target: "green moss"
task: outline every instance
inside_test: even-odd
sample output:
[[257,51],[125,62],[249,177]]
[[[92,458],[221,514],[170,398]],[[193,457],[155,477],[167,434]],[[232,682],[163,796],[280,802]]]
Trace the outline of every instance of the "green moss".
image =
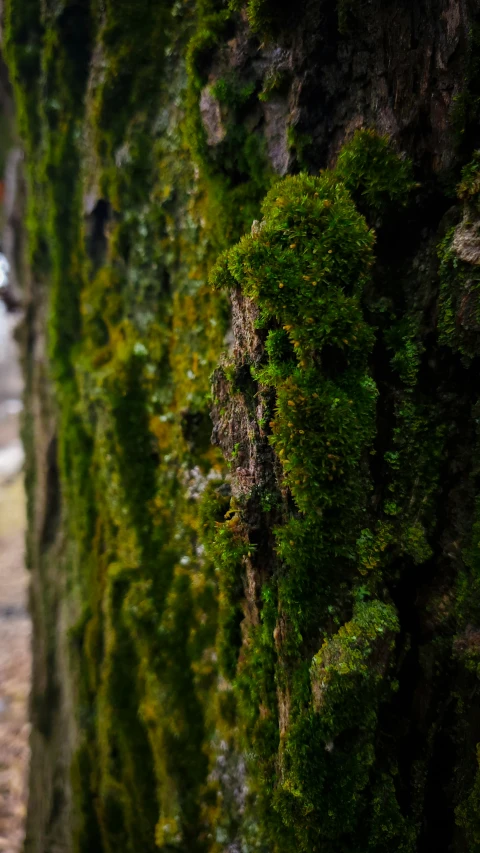
[[155,834],[157,843],[162,836],[165,844],[173,841],[167,834],[174,835],[190,850],[203,850],[199,820],[199,788],[205,780],[207,768],[207,757],[199,755],[205,736],[203,710],[196,691],[191,663],[190,635],[195,622],[194,593],[188,571],[180,566],[174,572],[163,614],[159,610],[154,593],[154,584],[136,584],[131,587],[125,606],[137,649],[142,661],[140,670],[145,680],[145,694],[140,709],[141,717],[147,727],[152,751],[155,758],[160,812]]
[[394,206],[405,206],[408,202],[409,196],[416,185],[414,181],[411,161],[407,158],[402,160],[392,147],[387,137],[378,135],[374,130],[357,130],[351,141],[344,146],[339,155],[335,172],[361,207],[378,216],[384,214]]
[[361,575],[367,576],[372,572],[377,572],[384,567],[385,559],[385,553],[394,541],[394,528],[392,522],[383,520],[378,522],[373,530],[369,528],[365,528],[361,531],[356,543],[359,565],[359,571]]
[[424,351],[424,347],[421,341],[421,336],[418,324],[413,317],[405,317],[385,331],[385,339],[388,349],[392,354],[391,365],[406,385],[412,387],[416,384],[422,355]]
[[[365,186],[370,207],[379,210],[383,204],[403,203],[411,186],[407,167],[389,149],[386,160],[399,175],[397,188],[388,196],[383,171],[386,140],[376,145],[372,133],[357,139],[366,165],[369,144],[382,160],[377,181],[362,165],[357,181],[346,172],[357,165],[351,149],[334,173],[285,179],[266,195],[262,222],[219,260],[211,276],[216,288],[238,288],[258,305],[266,333],[265,361],[251,370],[257,382],[275,389],[276,399],[270,437],[283,471],[282,487],[292,497],[295,508],[275,530],[277,554],[282,566],[276,581],[266,587],[259,627],[249,626],[247,648],[237,667],[236,686],[241,698],[240,708],[259,766],[261,795],[274,806],[281,822],[265,821],[277,850],[283,849],[281,835],[308,851],[322,839],[329,851],[345,833],[357,838],[361,816],[370,799],[370,769],[373,765],[378,706],[395,690],[384,674],[398,624],[393,607],[381,601],[357,602],[353,617],[333,636],[326,630],[324,651],[314,659],[312,673],[327,667],[332,681],[321,714],[309,680],[309,666],[303,651],[322,625],[341,625],[348,610],[351,585],[360,589],[360,578],[369,574],[373,591],[387,564],[386,555],[396,544],[422,562],[429,554],[421,524],[400,503],[386,502],[386,515],[401,515],[401,523],[381,522],[369,528],[365,501],[370,487],[365,456],[374,439],[377,392],[368,367],[374,332],[363,316],[362,299],[373,261],[374,236],[355,207],[340,172],[355,191]],[[396,367],[408,383],[415,383],[421,352],[412,341],[413,331],[399,328],[390,337]],[[398,812],[391,836],[408,837]],[[378,670],[367,662],[379,643],[385,652],[378,655]],[[334,749],[330,741],[345,731],[345,748]],[[267,694],[274,671],[278,697]],[[275,733],[275,714],[284,720],[282,732]],[[255,690],[244,688],[254,673]],[[406,353],[395,351],[400,338]],[[395,495],[401,500],[400,483],[395,484]]]
[[377,567],[381,551],[384,570],[398,554],[410,557],[417,564],[422,564],[433,556],[434,533],[436,525],[436,501],[441,488],[441,467],[444,456],[448,430],[439,408],[419,386],[419,375],[424,352],[422,341],[422,313],[414,309],[408,314],[395,318],[395,312],[389,313],[388,320],[382,308],[378,315],[382,330],[383,343],[391,357],[390,366],[394,376],[398,376],[403,386],[396,390],[394,404],[394,424],[391,444],[383,457],[386,464],[383,512],[389,519],[378,523],[378,541],[373,548],[372,561]]
[[[309,809],[311,827],[314,819],[319,829],[319,837],[334,839],[349,831],[355,831],[361,805],[359,794],[368,785],[369,771],[374,759],[374,737],[378,705],[395,687],[385,675],[395,635],[399,628],[394,608],[379,601],[357,603],[352,620],[344,625],[337,634],[325,641],[321,651],[313,658],[310,672],[313,708],[296,722],[287,736],[285,762],[287,771],[278,795],[284,812],[290,811],[290,821],[298,820],[296,802],[301,794]],[[307,849],[315,836],[306,827],[302,849]],[[355,730],[361,731],[355,738],[355,756],[351,755],[352,737]]]
[[243,601],[243,558],[247,556],[250,548],[242,529],[241,514],[230,507],[230,499],[219,492],[218,487],[210,486],[202,501],[202,522],[204,527],[203,540],[209,558],[215,566],[218,577],[219,601],[217,645],[220,669],[227,679],[232,680],[235,674],[241,642],[240,625],[244,616],[242,605]]
[[[371,131],[359,132],[341,154],[336,171],[273,182],[261,136],[247,132],[246,118],[282,80],[256,84],[211,72],[240,10],[219,4],[65,3],[57,12],[8,0],[7,43],[28,151],[34,273],[50,286],[49,352],[57,389],[65,531],[73,544],[62,564],[69,603],[78,620],[70,636],[79,742],[72,769],[76,851],[170,850],[218,853],[235,844],[245,850],[310,851],[319,846],[327,853],[394,850],[410,853],[412,833],[397,804],[394,763],[377,754],[378,710],[395,693],[393,643],[399,624],[387,590],[395,556],[421,563],[428,559],[445,433],[417,386],[422,350],[417,315],[375,328],[365,306],[372,283],[375,238],[360,210],[380,218],[404,206],[413,187],[410,164]],[[223,378],[254,414],[259,394],[268,396],[260,426],[278,460],[279,484],[232,501],[224,463],[209,441],[210,375],[218,363],[229,321],[227,294],[237,288],[257,305],[265,354],[254,364],[223,363]],[[375,438],[378,395],[370,364],[376,336],[388,349],[395,390],[394,433],[384,456],[386,485],[378,510],[372,511],[371,455]],[[89,258],[81,196],[93,187],[110,204],[103,257]],[[297,13],[261,1],[246,6],[252,29],[267,37]],[[209,145],[199,106],[206,86],[218,106],[225,135],[218,145]],[[252,505],[272,531],[268,575],[249,529]],[[207,282],[216,257],[249,227],[267,190],[260,224],[218,260],[211,292]],[[235,444],[230,459],[240,459],[245,447]]]
[[394,635],[400,630],[395,610],[392,606],[378,601],[360,601],[355,604],[352,620],[344,625],[335,636],[325,641],[321,650],[313,659],[311,669],[312,688],[316,713],[322,712],[322,725],[326,726],[326,732],[337,737],[344,727],[351,725],[351,712],[363,715],[370,713],[369,702],[359,702],[353,710],[344,695],[350,692],[376,691],[377,685],[384,680],[386,661],[385,655],[380,654],[378,647],[386,646],[386,650],[392,650]]
[[[362,807],[361,793],[368,785],[370,769],[374,760],[374,736],[379,702],[395,687],[385,676],[394,636],[399,627],[394,608],[377,601],[357,603],[351,621],[345,624],[336,635],[325,641],[321,651],[313,658],[311,668],[312,707],[298,716],[287,733],[285,743],[283,780],[275,795],[276,805],[286,823],[295,826],[301,850],[309,850],[312,844],[327,843],[350,832],[360,832],[357,823]],[[302,821],[301,814],[307,810],[308,821]]]
[[239,11],[245,6],[248,20],[250,27],[254,33],[258,33],[261,37],[266,39],[271,38],[280,33],[286,28],[291,27],[297,18],[301,7],[294,8],[284,0],[275,3],[273,0],[249,0],[245,3],[240,0],[229,0],[229,8]]
[[[302,175],[287,179],[270,190],[262,205],[264,220],[257,233],[243,238],[218,264],[212,279],[218,287],[241,280],[245,293],[285,324],[299,313],[302,321],[320,344],[337,321],[340,327],[334,340],[338,346],[339,335],[357,320],[353,303],[345,301],[351,291],[358,292],[368,277],[368,269],[372,262],[373,235],[355,209],[346,190],[332,175],[326,174],[317,179]],[[323,313],[320,306],[335,300],[340,304],[332,306],[332,319],[328,318],[317,328]],[[342,346],[357,350],[362,346],[353,339]],[[308,321],[310,309],[313,313],[314,324]],[[304,282],[300,288],[293,286],[298,281]],[[336,321],[337,312],[342,319]]]
[[[370,772],[375,756],[374,743],[378,706],[396,686],[386,675],[398,623],[394,608],[378,601],[356,603],[352,620],[344,625],[337,634],[326,640],[320,652],[313,658],[310,671],[312,704],[292,722],[285,738],[282,781],[275,794],[275,804],[286,824],[295,827],[299,849],[307,850],[320,843],[327,849],[335,849],[335,840],[353,833],[357,844],[364,833],[357,823],[363,808],[362,793],[368,786]],[[301,820],[306,811],[309,819]]]
[[390,774],[382,774],[375,786],[372,800],[371,829],[368,849],[378,851],[378,853],[390,853],[394,850],[400,853],[413,853],[416,848],[416,833],[411,821],[403,815],[398,803],[395,787],[394,776]]
[[151,110],[156,102],[158,81],[163,70],[165,48],[169,37],[170,17],[169,4],[159,4],[151,0],[143,0],[139,3],[131,0],[120,0],[120,2],[105,2],[98,44],[102,52],[103,72],[95,92],[93,105],[95,129],[98,134],[98,145],[103,156],[110,156],[122,145],[126,129],[133,114],[143,110]]
[[464,201],[474,200],[480,191],[480,151],[475,151],[472,159],[467,165],[463,167],[461,175],[461,180],[457,188],[458,197]]
[[[425,535],[435,527],[434,502],[439,488],[440,476],[440,465],[443,458],[447,428],[440,418],[438,413],[425,402],[418,402],[411,393],[407,393],[399,400],[396,410],[396,424],[393,435],[394,449],[386,460],[392,469],[392,479],[387,488],[398,506],[396,522],[401,524],[400,542],[403,549],[420,562],[432,555]],[[416,471],[418,486],[412,490],[412,471]]]
[[[259,233],[245,238],[219,262],[212,276],[216,286],[238,286],[283,328],[270,331],[267,342],[268,365],[255,373],[257,378],[276,387],[277,399],[271,440],[282,462],[285,480],[299,508],[305,512],[312,500],[318,509],[339,506],[339,496],[344,492],[346,502],[352,498],[352,472],[358,470],[359,454],[372,435],[375,390],[365,371],[365,356],[372,344],[371,331],[363,321],[359,298],[371,265],[373,237],[356,211],[343,187],[328,175],[318,179],[303,176],[287,179],[267,196],[263,206],[264,220]],[[326,361],[337,359],[346,369],[331,378],[321,374],[322,357]]]
[[280,93],[287,89],[290,78],[288,72],[275,69],[268,73],[264,81],[263,88],[259,95],[259,100],[263,102],[268,102],[276,93]]
[[[43,255],[33,251],[34,273],[50,281],[49,348],[59,407],[59,462],[63,486],[64,521],[72,549],[64,568],[70,605],[82,614],[71,640],[72,666],[78,691],[78,725],[82,744],[73,761],[73,808],[77,851],[152,849],[173,844],[189,850],[203,850],[206,827],[200,814],[201,788],[205,784],[216,725],[216,702],[211,698],[216,679],[217,581],[211,562],[201,555],[199,497],[210,471],[220,481],[219,457],[194,424],[206,421],[209,376],[218,359],[228,320],[223,300],[206,289],[207,272],[216,249],[204,231],[205,190],[196,188],[189,151],[185,148],[175,98],[185,101],[185,65],[164,85],[161,74],[170,13],[146,2],[143,17],[137,5],[108,5],[104,19],[92,19],[86,6],[68,3],[59,15],[39,15],[38,40],[30,19],[24,23],[38,50],[37,64],[48,83],[49,101],[40,93],[29,101],[30,71],[21,65],[19,18],[31,9],[9,4],[12,60],[26,105],[24,135],[28,132],[31,218],[42,227]],[[83,168],[109,196],[115,210],[104,263],[89,264],[82,210]],[[106,74],[86,85],[93,36],[106,65]],[[174,65],[183,54],[191,29],[188,17],[179,29]],[[129,155],[112,171],[112,157],[124,145]],[[167,129],[155,130],[159,109],[167,109]],[[94,147],[83,165],[85,136]],[[85,133],[86,117],[95,124],[94,133]],[[124,37],[128,29],[139,34],[137,41]]]
[[73,758],[71,771],[73,796],[77,803],[81,804],[77,813],[77,821],[73,829],[73,848],[76,853],[86,853],[90,851],[94,853],[102,853],[103,849],[101,844],[99,824],[91,794],[92,788],[92,777],[94,773],[94,757],[88,743],[83,743],[78,748]]
[[210,230],[219,250],[237,239],[257,214],[260,201],[274,177],[267,161],[264,138],[257,132],[248,131],[243,121],[260,95],[248,80],[241,83],[233,72],[214,81],[208,88],[209,96],[217,101],[221,116],[222,138],[214,145],[209,144],[200,109],[201,97],[209,82],[206,70],[221,40],[228,31],[233,12],[227,9],[216,10],[209,3],[198,6],[196,28],[187,46],[187,71],[188,75],[187,114],[185,125],[185,140],[194,158],[200,165],[208,199],[207,215]]

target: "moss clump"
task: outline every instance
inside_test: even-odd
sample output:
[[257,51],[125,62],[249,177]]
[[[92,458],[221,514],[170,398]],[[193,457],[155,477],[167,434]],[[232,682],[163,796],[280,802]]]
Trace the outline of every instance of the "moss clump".
[[[380,703],[390,697],[396,683],[387,677],[395,635],[399,629],[396,613],[392,606],[379,601],[358,601],[354,608],[352,620],[341,627],[338,633],[325,640],[322,648],[312,661],[310,673],[312,695],[311,706],[293,719],[285,740],[282,783],[274,794],[276,806],[287,826],[295,827],[300,850],[308,850],[319,843],[333,851],[339,839],[352,838],[352,844],[364,843],[366,849],[377,849],[373,837],[373,827],[360,827],[359,822],[369,799],[368,787],[375,758],[375,734],[378,723],[377,715]],[[305,808],[308,812],[308,821],[302,821],[300,815]]]
[[[330,173],[317,178],[302,175],[287,179],[270,190],[262,205],[264,220],[253,234],[244,238],[220,260],[212,276],[215,286],[242,284],[242,291],[284,326],[293,345],[297,344],[299,360],[330,342],[353,357],[355,353],[365,347],[366,340],[355,335],[345,342],[344,337],[349,331],[358,331],[354,324],[360,322],[358,296],[367,279],[372,262],[374,237],[355,208],[347,191]],[[303,341],[297,342],[295,337],[297,330]],[[307,346],[306,337],[311,337],[311,345]]]
[[339,155],[336,168],[337,176],[345,185],[362,209],[366,209],[376,215],[382,215],[393,208],[406,205],[412,190],[417,186],[413,179],[412,163],[409,159],[401,159],[390,144],[388,137],[379,135],[374,130],[357,130],[351,141],[344,146]]
[[[368,374],[366,359],[373,342],[372,332],[363,319],[359,300],[372,262],[373,237],[345,190],[330,174],[319,178],[297,177],[287,179],[269,193],[263,205],[264,219],[258,232],[244,239],[220,260],[212,275],[216,286],[240,286],[245,294],[256,301],[265,315],[272,318],[267,347],[270,358],[266,366],[255,370],[255,377],[264,384],[274,385],[277,397],[271,440],[283,467],[285,481],[299,509],[306,513],[303,520],[292,518],[277,534],[279,554],[292,567],[294,582],[287,576],[284,580],[285,606],[291,610],[292,627],[305,620],[304,605],[299,603],[298,590],[309,583],[311,557],[328,562],[326,533],[328,519],[318,520],[324,511],[339,517],[344,510],[351,519],[360,517],[365,486],[359,462],[373,435],[376,392]],[[294,628],[299,638],[306,626]],[[318,598],[313,592],[308,607]],[[287,347],[287,360],[281,360]],[[306,540],[303,555],[301,541]]]
[[272,440],[282,462],[286,481],[300,510],[307,512],[312,500],[318,509],[351,504],[353,484],[358,472],[359,454],[372,435],[372,415],[375,403],[375,390],[366,372],[365,359],[373,341],[371,329],[364,323],[359,300],[372,262],[373,236],[356,210],[344,188],[329,174],[319,178],[297,177],[286,180],[268,194],[263,206],[264,219],[258,233],[245,237],[220,260],[212,275],[216,286],[240,286],[278,326],[267,334],[268,365],[255,372],[256,379],[275,386],[277,393],[276,414],[271,424]]
[[[426,401],[418,398],[410,387],[399,397],[395,407],[396,422],[393,433],[392,449],[385,453],[389,474],[384,510],[390,517],[395,530],[394,540],[400,552],[408,555],[419,565],[430,558],[433,552],[429,539],[436,527],[435,501],[440,487],[441,465],[445,450],[445,445],[448,429],[439,416],[439,412]],[[415,479],[412,484],[412,471],[415,471]]]
[[402,319],[386,329],[384,337],[391,356],[391,367],[400,377],[407,387],[414,387],[416,384],[422,356],[424,351],[418,322],[411,316]]
[[[289,822],[299,821],[296,813],[301,796],[311,818],[304,828],[302,849],[308,849],[308,843],[315,843],[314,824],[318,827],[318,839],[333,840],[349,832],[358,832],[357,821],[362,808],[361,792],[367,787],[370,769],[374,760],[374,741],[379,703],[387,698],[395,686],[387,676],[389,660],[399,626],[394,607],[379,601],[360,601],[355,604],[352,620],[341,627],[337,634],[325,640],[321,650],[313,657],[310,670],[312,697],[312,709],[294,722],[286,740],[285,775],[277,795],[278,806]],[[349,752],[355,742],[355,757]]]
[[[354,378],[344,384],[326,380],[319,387],[318,377],[313,371],[303,374],[299,371],[284,382],[277,392],[276,417],[272,427],[272,442],[282,461],[286,484],[289,488],[299,509],[308,514],[313,502],[317,510],[326,510],[335,506],[337,511],[347,507],[357,497],[354,482],[360,461],[362,448],[371,440],[373,429],[373,413],[376,397],[376,387],[368,377],[357,383]],[[351,434],[356,434],[356,442],[350,440]]]
[[[393,648],[394,635],[400,630],[394,607],[379,601],[359,601],[355,604],[352,620],[344,625],[332,638],[325,640],[321,650],[312,658],[311,677],[315,711],[321,714],[321,725],[326,727],[325,733],[337,737],[344,727],[351,724],[352,709],[345,697],[351,690],[358,695],[373,689],[374,694],[379,683],[384,680],[388,657]],[[362,715],[370,712],[369,701],[357,702],[355,712]]]
[[480,192],[480,151],[475,151],[472,159],[467,165],[463,167],[461,175],[461,180],[457,188],[457,193],[459,198],[464,201],[474,200]]
[[[368,368],[374,340],[373,328],[365,321],[362,301],[372,272],[374,238],[340,176],[355,190],[364,189],[370,210],[404,202],[411,186],[408,169],[382,140],[369,133],[354,140],[362,153],[358,161],[351,148],[335,171],[315,178],[302,175],[286,179],[270,190],[262,206],[263,218],[238,245],[222,255],[211,276],[215,287],[238,289],[258,306],[266,340],[264,359],[249,369],[261,388],[275,388],[275,402],[269,438],[282,468],[281,487],[294,503],[274,532],[280,569],[264,590],[260,625],[244,627],[249,640],[238,664],[235,682],[243,724],[256,751],[259,796],[272,804],[279,819],[265,820],[265,830],[278,851],[295,844],[305,851],[320,843],[333,852],[340,838],[358,838],[359,823],[373,796],[370,786],[379,703],[389,698],[395,686],[385,676],[398,624],[395,610],[389,602],[357,600],[351,620],[344,620],[351,606],[351,588],[361,591],[361,578],[377,567],[369,580],[371,594],[380,589],[386,552],[401,541],[420,558],[422,534],[410,515],[401,529],[387,519],[370,528],[366,503],[370,485],[366,455],[374,440],[377,391]],[[407,330],[400,368],[407,382],[413,382],[420,358]],[[397,809],[390,834],[400,845],[407,832]],[[307,648],[319,631],[324,637],[323,651],[309,662]],[[317,676],[326,669],[329,688],[321,710]],[[366,849],[374,849],[374,820],[363,832]],[[377,180],[367,158],[368,149],[382,162]],[[391,167],[399,181],[390,196],[385,181]],[[269,681],[274,674],[278,696],[269,698]],[[257,690],[244,688],[253,671]],[[341,734],[341,745],[331,742]],[[359,690],[364,698],[355,704]]]
[[240,625],[244,617],[242,605],[244,594],[243,577],[244,559],[251,549],[242,527],[241,513],[230,506],[230,499],[218,491],[218,487],[210,486],[202,502],[202,518],[204,529],[203,541],[209,558],[215,566],[218,577],[219,596],[218,603],[218,631],[216,641],[221,671],[227,679],[232,680],[235,674],[241,643]]

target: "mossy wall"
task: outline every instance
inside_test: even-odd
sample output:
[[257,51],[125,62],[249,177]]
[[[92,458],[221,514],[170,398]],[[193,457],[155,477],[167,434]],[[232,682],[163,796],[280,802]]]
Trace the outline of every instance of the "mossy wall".
[[143,851],[376,853],[480,850],[478,758],[480,587],[478,561],[478,354],[479,173],[474,13],[440,1],[409,12],[402,3],[299,3],[125,0],[6,0],[4,39],[26,156],[28,255],[25,337],[27,470],[35,643],[31,791],[25,850],[124,853]]

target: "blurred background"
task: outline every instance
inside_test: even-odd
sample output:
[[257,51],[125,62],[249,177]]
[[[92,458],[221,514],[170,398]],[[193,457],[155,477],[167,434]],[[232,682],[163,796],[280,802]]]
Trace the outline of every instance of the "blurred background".
[[24,564],[25,502],[23,483],[23,450],[20,434],[22,403],[22,379],[15,333],[22,321],[21,290],[15,273],[21,227],[20,194],[22,156],[14,141],[12,104],[5,67],[0,63],[0,216],[0,852],[16,853],[22,848],[26,807],[29,748],[28,706],[31,674],[31,626],[27,608],[28,574]]

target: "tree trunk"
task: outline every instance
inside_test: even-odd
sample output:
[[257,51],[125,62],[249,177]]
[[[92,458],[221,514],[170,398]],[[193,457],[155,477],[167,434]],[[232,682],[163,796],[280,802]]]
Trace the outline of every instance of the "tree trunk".
[[479,367],[480,345],[480,130],[480,8],[468,0],[312,0],[275,4],[272,0],[159,2],[151,0],[5,0],[4,42],[26,156],[28,254],[24,269],[27,483],[34,648],[32,757],[26,852],[131,853],[138,851],[408,853],[480,851],[479,699],[480,629]]

